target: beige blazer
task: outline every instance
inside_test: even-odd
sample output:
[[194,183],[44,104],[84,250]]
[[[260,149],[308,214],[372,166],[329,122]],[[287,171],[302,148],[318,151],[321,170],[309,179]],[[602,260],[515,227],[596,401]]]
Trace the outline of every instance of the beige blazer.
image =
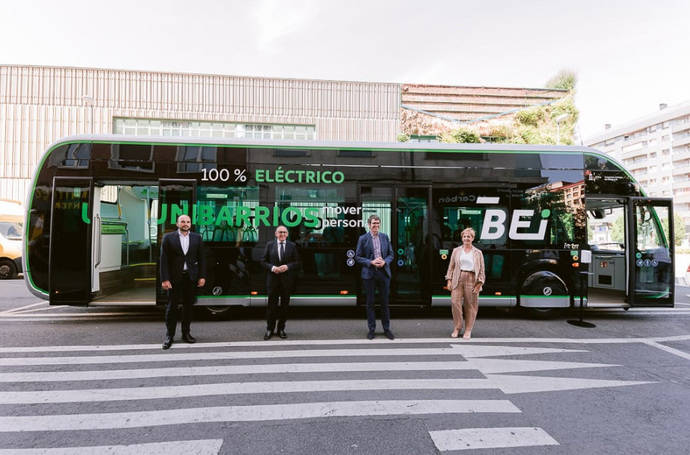
[[[451,280],[450,291],[458,287],[461,272],[460,257],[461,251],[464,246],[460,245],[453,250],[447,272],[445,278],[447,280]],[[475,284],[479,283],[483,285],[485,281],[485,271],[483,254],[479,249],[473,246],[472,248],[474,264]]]

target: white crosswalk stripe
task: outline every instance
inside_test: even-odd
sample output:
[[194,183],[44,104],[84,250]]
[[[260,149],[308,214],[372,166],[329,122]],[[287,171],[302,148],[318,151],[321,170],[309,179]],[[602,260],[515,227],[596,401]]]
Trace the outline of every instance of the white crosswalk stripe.
[[179,441],[152,443],[109,446],[91,446],[56,448],[18,449],[0,449],[0,455],[91,455],[95,454],[102,455],[139,455],[143,454],[150,455],[217,455],[223,443],[223,439],[216,439],[214,440],[201,440]]
[[535,427],[530,428],[519,427],[515,428],[470,428],[454,430],[430,431],[430,435],[435,444],[440,451],[448,451],[516,447],[552,445],[558,445],[557,441],[547,434],[543,429]]
[[[426,341],[434,347],[411,347],[403,342],[366,344],[337,340],[302,344],[198,345],[180,352],[159,352],[159,346],[57,347],[7,348],[0,352],[0,406],[0,441],[29,431],[31,435],[68,431],[116,431],[123,438],[133,429],[221,423],[292,422],[305,419],[370,418],[377,416],[415,416],[433,421],[435,415],[469,415],[485,413],[520,414],[521,410],[504,396],[521,393],[629,386],[644,382],[563,377],[529,376],[528,372],[612,367],[608,364],[510,358],[540,355],[571,355],[585,350],[548,347],[442,343],[438,340]],[[487,448],[550,445],[559,444],[540,427],[470,428],[435,431],[430,423],[430,435],[438,451]],[[9,449],[0,442],[0,455],[7,453],[78,453],[177,453],[156,440],[132,444],[125,438],[121,445],[99,446],[73,444],[73,447],[44,447],[50,436],[36,441],[38,448],[23,446]],[[222,439],[187,441],[210,453],[218,453]],[[474,391],[485,390],[483,399],[466,399],[461,393]],[[444,391],[443,399],[430,398],[428,392]],[[127,363],[125,368],[110,368]],[[110,401],[116,408],[104,406]],[[75,352],[66,357],[62,352]]]

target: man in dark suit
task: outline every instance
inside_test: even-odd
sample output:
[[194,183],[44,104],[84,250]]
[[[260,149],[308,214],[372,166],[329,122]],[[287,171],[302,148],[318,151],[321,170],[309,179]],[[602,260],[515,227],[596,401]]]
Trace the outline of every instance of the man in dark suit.
[[168,292],[169,299],[166,308],[165,320],[167,329],[166,337],[162,346],[164,350],[169,349],[173,343],[178,317],[178,303],[183,305],[181,324],[182,334],[182,340],[188,343],[195,343],[195,339],[190,333],[192,307],[196,300],[196,289],[204,286],[206,273],[202,239],[200,234],[191,231],[191,218],[186,215],[180,215],[176,223],[178,230],[165,234],[161,244],[160,267],[161,287]]
[[295,243],[287,240],[288,234],[287,228],[281,225],[276,228],[275,235],[276,239],[269,241],[266,245],[261,265],[267,270],[267,279],[266,283],[268,292],[267,327],[264,340],[270,339],[275,332],[277,319],[277,333],[280,338],[287,338],[285,327],[290,296],[294,289],[297,275],[300,265],[299,254]]
[[361,276],[364,290],[366,294],[366,301],[368,325],[368,330],[367,338],[371,340],[375,337],[376,320],[375,307],[375,293],[378,288],[381,301],[381,321],[385,336],[392,341],[394,336],[390,329],[389,296],[389,289],[391,276],[390,263],[395,259],[389,238],[385,233],[379,232],[380,226],[380,217],[374,214],[368,218],[369,232],[359,237],[355,254],[355,261],[362,265]]

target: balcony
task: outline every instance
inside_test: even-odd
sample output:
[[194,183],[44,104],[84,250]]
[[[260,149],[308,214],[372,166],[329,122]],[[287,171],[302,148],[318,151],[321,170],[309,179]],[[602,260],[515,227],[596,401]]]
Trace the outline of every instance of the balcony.
[[674,176],[677,175],[681,175],[690,174],[690,163],[684,163],[676,165],[674,164],[672,167],[672,173]]
[[685,192],[681,193],[677,193],[673,195],[673,198],[674,204],[683,203],[690,203],[690,192]]
[[690,144],[690,134],[687,134],[680,137],[677,137],[674,135],[672,143],[673,148]]
[[675,134],[681,132],[681,131],[690,130],[690,122],[683,122],[685,123],[680,123],[672,126],[671,129],[672,133]]
[[674,180],[673,185],[673,187],[674,191],[683,188],[690,188],[690,179],[687,179],[683,180]]

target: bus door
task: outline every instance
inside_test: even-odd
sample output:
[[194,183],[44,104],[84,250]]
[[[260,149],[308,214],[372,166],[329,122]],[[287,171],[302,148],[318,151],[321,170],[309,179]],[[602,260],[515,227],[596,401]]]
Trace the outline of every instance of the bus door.
[[[160,286],[160,266],[159,262],[160,252],[160,247],[164,234],[177,230],[176,223],[177,217],[182,214],[186,214],[192,217],[192,224],[193,229],[198,229],[194,222],[194,212],[193,208],[196,202],[196,181],[184,179],[159,179],[158,196],[157,231],[157,244],[155,260],[158,265],[156,277],[156,302],[160,304],[167,304],[168,297],[166,292],[164,292]],[[207,257],[207,263],[210,263],[210,258]],[[208,269],[213,268],[209,266]]]
[[630,203],[627,198],[599,198],[587,197],[586,202],[588,244],[592,254],[592,258],[587,277],[588,283],[588,306],[621,306],[629,304],[630,272],[629,260],[631,240],[630,226]]
[[154,288],[156,279],[157,237],[156,231],[158,186],[141,184],[106,184],[95,182],[93,190],[92,257],[92,303],[154,304],[156,294]]
[[391,267],[392,275],[390,290],[390,303],[395,304],[414,304],[425,305],[429,304],[430,295],[429,290],[430,256],[427,248],[429,187],[413,187],[373,186],[363,185],[360,189],[362,208],[362,215],[365,225],[369,216],[376,213],[381,219],[380,231],[387,234],[391,240],[394,257]]
[[91,298],[92,260],[92,216],[93,184],[91,178],[64,177],[55,177],[53,181],[50,226],[49,265],[49,304],[70,305],[87,305]]
[[629,210],[629,230],[631,234],[631,245],[629,257],[630,283],[629,293],[631,306],[674,306],[674,246],[673,209],[671,199],[646,198],[635,197],[630,199]]
[[391,301],[402,303],[416,303],[425,305],[429,303],[430,289],[431,254],[428,235],[429,229],[428,209],[430,187],[396,187],[394,228],[391,237],[395,257],[392,266],[393,277],[391,285]]

